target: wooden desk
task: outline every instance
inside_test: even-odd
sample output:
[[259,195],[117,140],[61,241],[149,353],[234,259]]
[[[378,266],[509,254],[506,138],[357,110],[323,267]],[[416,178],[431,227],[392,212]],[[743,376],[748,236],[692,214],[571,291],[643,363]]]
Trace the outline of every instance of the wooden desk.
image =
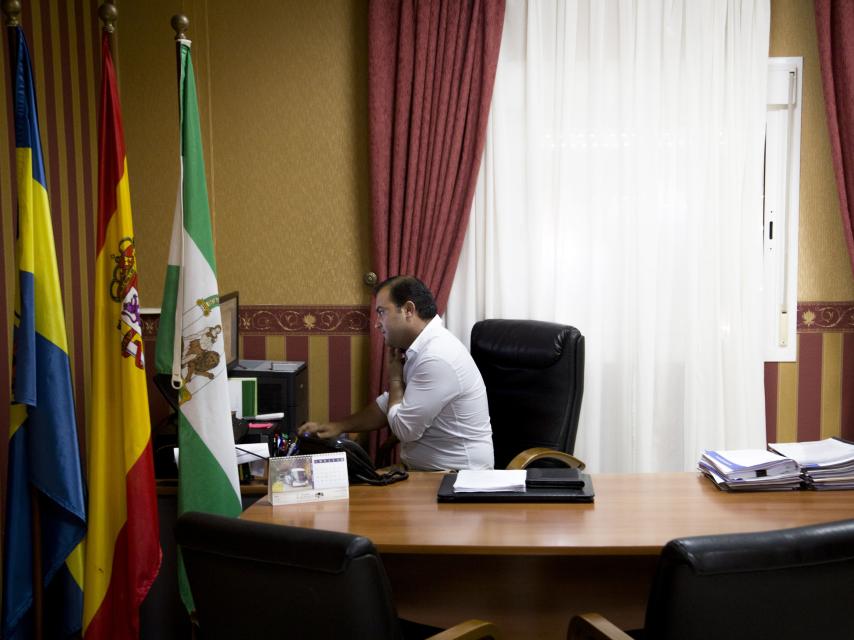
[[595,504],[438,504],[435,497],[442,475],[412,472],[410,480],[386,487],[355,486],[350,488],[350,500],[273,508],[265,499],[259,500],[241,516],[251,520],[354,533],[370,538],[381,552],[401,616],[445,627],[473,616],[497,622],[511,638],[564,638],[569,617],[576,612],[599,611],[624,628],[642,626],[647,591],[660,550],[672,538],[702,534],[767,530],[854,517],[854,492],[721,493],[697,473],[594,475]]

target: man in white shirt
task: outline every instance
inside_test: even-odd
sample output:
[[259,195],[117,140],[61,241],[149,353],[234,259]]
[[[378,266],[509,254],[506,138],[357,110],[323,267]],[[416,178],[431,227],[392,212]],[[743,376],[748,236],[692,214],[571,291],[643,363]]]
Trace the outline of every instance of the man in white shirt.
[[388,426],[401,443],[401,459],[408,468],[423,470],[467,469],[491,469],[494,465],[492,437],[485,386],[477,367],[463,344],[442,326],[432,294],[423,282],[412,276],[394,276],[376,287],[376,328],[382,332],[386,345],[386,368],[388,372],[389,389],[362,410],[341,421],[326,423],[308,422],[299,429],[301,434],[311,433],[326,438],[335,437],[345,432],[365,432]]

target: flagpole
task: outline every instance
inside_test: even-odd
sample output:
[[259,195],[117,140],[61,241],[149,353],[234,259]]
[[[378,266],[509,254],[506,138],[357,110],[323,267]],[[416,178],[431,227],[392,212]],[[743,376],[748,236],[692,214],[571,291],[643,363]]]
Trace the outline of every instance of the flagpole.
[[117,20],[118,12],[113,0],[105,0],[104,4],[101,5],[98,10],[99,17],[104,24],[103,25],[102,30],[111,36],[115,31],[115,24]]
[[[171,26],[175,32],[176,58],[176,71],[179,123],[182,119],[183,107],[180,103],[182,98],[182,63],[181,48],[184,43],[189,46],[190,42],[186,35],[189,25],[189,18],[184,14],[175,14],[171,20]],[[182,352],[182,341],[176,338],[173,345],[171,380],[173,389],[181,390],[183,386],[180,367]],[[178,301],[183,300],[183,275],[178,283]],[[183,327],[183,321],[178,318],[181,307],[179,303],[176,307],[176,328]],[[183,152],[183,142],[179,142],[179,148],[181,155]],[[183,241],[182,239],[181,252],[181,261],[183,264]],[[182,173],[181,181],[183,185],[183,161],[181,161]],[[183,397],[179,390],[179,398]]]
[[189,27],[189,20],[187,16],[183,14],[176,14],[171,19],[171,25],[176,34],[175,36],[176,46],[176,61],[177,79],[180,84],[181,78],[181,67],[180,48],[182,40],[188,40],[186,33]]
[[44,600],[41,553],[41,528],[40,505],[38,490],[31,484],[30,491],[31,508],[33,531],[32,535],[33,551],[33,600],[34,640],[43,640],[43,604]]

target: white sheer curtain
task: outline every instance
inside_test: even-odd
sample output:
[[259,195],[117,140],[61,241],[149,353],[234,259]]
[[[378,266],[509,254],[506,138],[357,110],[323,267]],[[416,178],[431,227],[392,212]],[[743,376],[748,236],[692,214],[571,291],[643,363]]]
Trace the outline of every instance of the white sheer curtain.
[[765,446],[762,335],[762,185],[766,79],[770,15],[769,0],[508,0],[485,154],[469,229],[446,316],[447,326],[467,342],[472,323],[483,318],[531,318],[568,323],[580,329],[586,340],[585,386],[576,452],[595,472],[663,471],[695,468],[701,449]]

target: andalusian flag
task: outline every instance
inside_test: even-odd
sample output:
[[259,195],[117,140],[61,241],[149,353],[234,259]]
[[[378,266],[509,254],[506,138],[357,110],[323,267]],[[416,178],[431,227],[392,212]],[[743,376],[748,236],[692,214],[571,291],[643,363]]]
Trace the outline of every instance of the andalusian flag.
[[[195,84],[189,41],[179,40],[179,95],[181,172],[156,349],[157,372],[171,374],[174,387],[179,388],[179,512],[198,511],[237,516],[241,511],[241,505],[223,345],[216,270]],[[188,611],[194,609],[183,566],[179,562],[179,588]]]
[[[51,603],[45,623],[46,638],[80,629],[82,605],[82,559],[78,545],[86,531],[86,514],[65,323],[41,145],[30,57],[21,27],[10,29],[17,170],[18,224],[16,247],[18,270],[15,305],[12,398],[9,446],[3,575],[2,637],[8,640],[32,637],[34,501],[38,505],[42,575],[47,602]],[[52,596],[57,594],[62,605],[58,611]]]
[[127,163],[119,100],[108,34],[103,34],[99,145],[99,192],[94,296],[95,302],[92,371],[92,410],[87,438],[89,503],[89,525],[86,541],[83,624],[84,638],[121,639],[139,637],[139,608],[159,570],[161,556],[148,403]]

